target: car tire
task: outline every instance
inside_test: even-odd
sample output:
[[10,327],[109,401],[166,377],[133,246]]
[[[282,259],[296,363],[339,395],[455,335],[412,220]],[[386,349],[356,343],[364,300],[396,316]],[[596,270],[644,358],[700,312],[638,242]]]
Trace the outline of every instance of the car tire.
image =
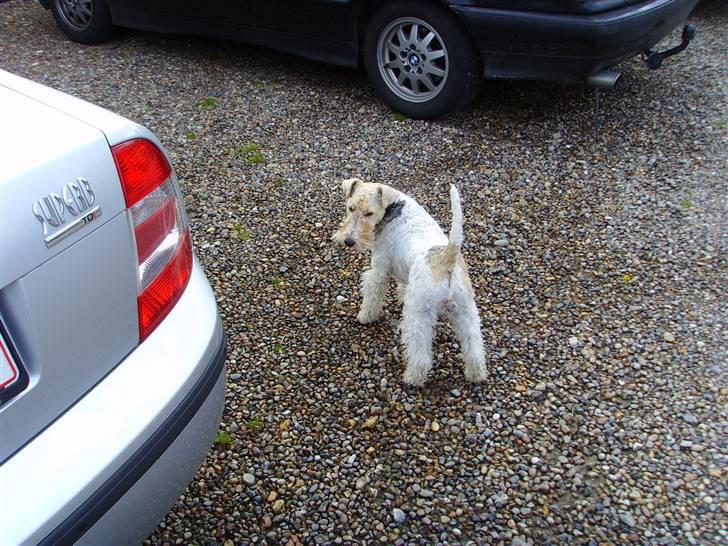
[[371,84],[376,91],[391,108],[410,117],[420,119],[434,119],[462,109],[472,101],[479,91],[483,73],[482,59],[470,39],[466,30],[454,15],[441,6],[424,2],[401,1],[386,4],[373,15],[366,29],[363,47],[364,64]]
[[106,0],[52,0],[51,10],[58,26],[73,41],[84,44],[97,44],[106,41],[112,37],[114,28],[111,21],[111,14]]

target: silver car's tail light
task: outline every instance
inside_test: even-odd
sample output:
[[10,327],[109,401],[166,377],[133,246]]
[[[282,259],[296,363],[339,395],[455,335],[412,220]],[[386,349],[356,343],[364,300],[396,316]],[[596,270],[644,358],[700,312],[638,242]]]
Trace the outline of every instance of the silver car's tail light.
[[179,299],[189,280],[193,262],[191,238],[180,195],[172,177],[172,169],[162,151],[151,141],[144,139],[134,139],[111,147],[120,178],[135,239],[138,262],[138,305],[140,342],[144,340],[159,324],[171,310]]

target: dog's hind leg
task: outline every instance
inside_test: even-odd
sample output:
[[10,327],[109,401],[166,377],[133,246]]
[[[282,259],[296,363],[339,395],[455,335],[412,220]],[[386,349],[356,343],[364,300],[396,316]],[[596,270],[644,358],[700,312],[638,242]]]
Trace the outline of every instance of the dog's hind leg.
[[368,324],[379,319],[383,310],[384,302],[387,294],[389,275],[386,270],[379,268],[372,266],[373,267],[362,274],[362,295],[363,299],[360,310],[357,316],[357,320],[362,324]]
[[433,332],[437,318],[436,313],[417,308],[407,300],[405,301],[400,327],[402,341],[404,345],[407,363],[403,378],[405,383],[416,386],[423,385],[432,366],[432,352]]
[[487,373],[480,321],[477,308],[473,298],[462,300],[455,310],[450,314],[449,319],[461,346],[463,355],[466,380],[473,382],[479,382],[487,379]]

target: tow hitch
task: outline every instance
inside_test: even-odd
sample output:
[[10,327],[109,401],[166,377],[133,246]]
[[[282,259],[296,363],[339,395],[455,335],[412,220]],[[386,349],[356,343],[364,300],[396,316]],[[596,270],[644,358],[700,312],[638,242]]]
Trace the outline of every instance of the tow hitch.
[[661,66],[663,59],[674,55],[683,51],[694,38],[696,33],[696,29],[694,25],[688,24],[683,27],[682,34],[682,41],[679,45],[664,51],[660,52],[649,50],[645,51],[642,55],[643,60],[645,61],[649,69],[656,69]]

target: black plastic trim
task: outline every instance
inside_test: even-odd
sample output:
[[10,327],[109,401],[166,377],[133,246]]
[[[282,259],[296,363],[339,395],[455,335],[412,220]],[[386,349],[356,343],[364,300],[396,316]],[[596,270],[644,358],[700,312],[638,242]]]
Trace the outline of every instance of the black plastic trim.
[[[356,47],[353,41],[342,41],[320,37],[268,30],[251,26],[196,19],[179,15],[152,11],[129,6],[125,3],[121,5],[115,2],[112,6],[112,21],[114,25],[152,32],[195,35],[257,45],[297,55],[304,58],[336,65],[354,67],[357,63]],[[138,5],[145,5],[139,1]]]
[[190,391],[174,411],[148,440],[92,495],[38,544],[43,545],[71,545],[80,539],[134,485],[163,454],[185,428],[208,397],[224,368],[226,348],[226,338],[224,332],[220,343],[207,367]]

